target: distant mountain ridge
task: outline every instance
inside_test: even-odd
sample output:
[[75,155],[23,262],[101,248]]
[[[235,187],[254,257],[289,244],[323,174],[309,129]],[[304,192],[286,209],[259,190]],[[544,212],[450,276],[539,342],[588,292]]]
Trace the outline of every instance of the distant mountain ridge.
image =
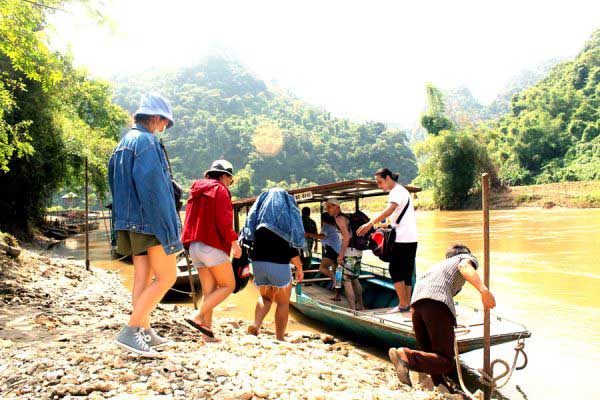
[[533,86],[548,75],[552,68],[562,60],[555,58],[542,63],[536,67],[523,70],[511,78],[507,83],[502,91],[496,95],[495,99],[487,106],[482,104],[472,93],[469,88],[463,86],[455,88],[447,89],[443,90],[447,114],[458,127],[471,126],[476,124],[482,121],[494,119],[506,114],[510,111],[510,103],[514,95],[528,88]]
[[313,183],[326,183],[338,180],[371,177],[375,170],[384,166],[399,172],[402,183],[409,183],[417,174],[416,158],[408,145],[406,133],[397,129],[388,129],[383,123],[373,122],[358,124],[345,119],[335,118],[320,108],[309,105],[281,89],[268,85],[248,72],[239,62],[219,56],[211,56],[196,66],[172,72],[120,77],[116,78],[115,101],[130,112],[135,111],[141,92],[156,91],[165,95],[173,103],[176,125],[165,135],[165,143],[170,153],[175,174],[186,186],[203,173],[214,159],[225,158],[232,162],[237,172],[238,183],[233,187],[234,194],[240,197],[256,194],[262,189],[276,185],[287,186],[303,186]]

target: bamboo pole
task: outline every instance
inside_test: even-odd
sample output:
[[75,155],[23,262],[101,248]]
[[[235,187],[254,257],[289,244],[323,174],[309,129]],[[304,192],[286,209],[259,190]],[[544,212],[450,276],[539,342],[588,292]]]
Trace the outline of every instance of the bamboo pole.
[[88,195],[88,159],[89,158],[85,157],[85,220],[84,218],[85,224],[85,240],[86,258],[85,262],[86,270],[90,271],[89,247],[89,229],[88,216],[89,212]]
[[184,254],[185,256],[188,269],[188,278],[190,286],[192,299],[195,311],[196,310],[198,310],[197,303],[197,294],[196,292],[194,279],[192,273],[192,268],[193,264],[187,250],[184,250]]
[[110,250],[111,248],[111,241],[110,234],[108,226],[106,222],[106,218],[104,216],[104,207],[100,191],[97,192],[98,199],[102,212],[102,218],[107,238],[107,243],[109,247]]
[[[489,193],[490,181],[488,172],[487,173],[482,174],[482,200],[483,222],[483,237],[484,241],[483,245],[484,259],[484,284],[489,290],[490,284],[490,254],[489,231]],[[483,369],[488,376],[492,375],[490,363],[490,310],[484,307],[484,341],[483,364]],[[487,385],[484,389],[484,398],[487,400],[491,399],[492,388]]]

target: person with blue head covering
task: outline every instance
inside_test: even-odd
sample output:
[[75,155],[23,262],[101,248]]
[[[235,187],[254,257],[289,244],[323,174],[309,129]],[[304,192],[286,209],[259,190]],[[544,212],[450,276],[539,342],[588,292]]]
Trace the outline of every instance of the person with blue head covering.
[[299,251],[305,247],[304,230],[300,213],[294,197],[281,188],[274,188],[261,194],[253,205],[248,214],[245,225],[241,234],[244,240],[254,243],[251,257],[255,284],[261,292],[255,309],[255,322],[248,327],[248,334],[258,335],[260,327],[272,304],[276,303],[275,321],[276,339],[283,342],[288,321],[289,309],[289,303],[292,287],[292,278],[291,265],[295,266],[296,281],[300,282],[303,278],[302,264]]
[[150,327],[150,315],[160,300],[176,281],[176,254],[182,250],[180,220],[176,210],[174,191],[165,152],[155,134],[173,126],[174,120],[170,103],[162,96],[153,93],[143,95],[138,109],[133,116],[135,124],[116,147],[109,161],[108,172],[109,185],[112,194],[114,227],[117,232],[117,253],[123,256],[132,256],[134,265],[133,310],[129,319],[116,338],[115,343],[125,349],[144,356],[153,357],[160,356],[155,349],[168,343],[167,339],[161,337]]

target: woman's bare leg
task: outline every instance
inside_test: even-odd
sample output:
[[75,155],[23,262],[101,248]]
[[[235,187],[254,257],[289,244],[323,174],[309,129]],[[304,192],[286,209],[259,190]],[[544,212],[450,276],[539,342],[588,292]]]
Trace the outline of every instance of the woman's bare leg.
[[276,304],[275,319],[275,323],[276,339],[280,341],[284,341],[286,328],[287,326],[289,314],[289,303],[292,286],[290,283],[286,288],[277,288],[274,296],[274,300]]
[[[201,270],[206,270],[201,277],[201,280],[204,275],[206,281],[211,280],[212,290],[207,294],[203,294],[203,302],[199,311],[198,316],[202,322],[210,327],[212,326],[212,312],[215,307],[222,302],[232,293],[235,288],[235,280],[232,267],[230,262],[226,262],[218,265],[206,268],[201,268]],[[206,277],[206,273],[210,274],[210,278]],[[205,284],[201,281],[203,286]]]
[[329,268],[329,266],[334,265],[333,261],[327,258],[322,258],[319,268],[319,272],[335,281],[335,270],[332,272]]
[[148,248],[148,261],[155,279],[150,285],[146,287],[138,297],[129,321],[129,326],[134,327],[143,327],[148,320],[151,313],[168,290],[172,287],[176,280],[177,275],[176,258],[176,254],[167,255],[164,251],[162,245],[159,245]]
[[265,317],[268,313],[271,307],[273,300],[273,287],[268,286],[264,286],[259,288],[260,294],[255,309],[255,319],[253,324],[248,327],[248,333],[256,335],[258,334],[263,321]]
[[[203,301],[208,296],[216,289],[216,282],[214,278],[211,274],[206,267],[198,267],[197,269],[200,282],[201,286],[202,294]],[[198,311],[193,319],[196,323],[205,324],[205,322],[202,318],[202,315],[200,311]],[[212,314],[209,314],[209,317],[212,317]]]
[[[134,272],[134,278],[132,294],[132,306],[135,307],[141,294],[152,282],[153,275],[147,254],[142,256],[133,256]],[[145,329],[149,329],[150,326],[149,315],[142,325]]]
[[399,301],[399,307],[400,307],[404,308],[409,306],[410,304],[410,294],[411,286],[407,287],[404,282],[395,282],[394,285]]

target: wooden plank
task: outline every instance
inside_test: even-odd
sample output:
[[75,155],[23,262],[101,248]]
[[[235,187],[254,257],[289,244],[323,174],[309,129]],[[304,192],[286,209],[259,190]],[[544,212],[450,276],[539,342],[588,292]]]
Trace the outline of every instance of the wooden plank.
[[[332,279],[327,277],[325,278],[315,278],[305,279],[300,282],[296,283],[299,284],[307,283],[320,282],[331,281]],[[357,279],[368,279],[375,278],[375,276],[373,275],[362,275]]]
[[326,288],[319,286],[310,286],[308,287],[304,287],[303,290],[304,293],[309,296],[313,299],[321,302],[331,304],[342,307],[349,308],[349,304],[347,298],[343,295],[340,296],[341,300],[337,301],[331,300],[334,294],[333,292]]

